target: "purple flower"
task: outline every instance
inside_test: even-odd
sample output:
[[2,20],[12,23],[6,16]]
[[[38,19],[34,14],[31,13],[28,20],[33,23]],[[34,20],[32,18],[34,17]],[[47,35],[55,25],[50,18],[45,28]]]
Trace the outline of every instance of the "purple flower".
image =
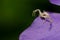
[[[60,14],[58,13],[56,13],[48,12],[50,16],[53,20],[52,24],[49,23],[51,22],[46,21],[44,24],[43,21],[39,16],[32,22],[31,26],[28,27],[30,28],[28,28],[23,32],[20,34],[19,39],[20,40],[60,40]],[[49,31],[50,28],[52,30]],[[52,27],[53,28],[51,28],[51,27]]]
[[60,0],[49,0],[50,2],[51,3],[57,5],[59,5],[60,7]]

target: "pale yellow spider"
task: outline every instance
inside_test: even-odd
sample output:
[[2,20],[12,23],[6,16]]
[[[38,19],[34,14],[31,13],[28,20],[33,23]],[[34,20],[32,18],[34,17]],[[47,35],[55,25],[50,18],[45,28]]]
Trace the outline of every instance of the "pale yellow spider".
[[44,23],[46,22],[46,19],[49,19],[49,22],[52,23],[52,20],[49,14],[45,11],[42,12],[38,9],[37,9],[33,11],[32,16],[34,15],[35,17],[35,14],[38,10],[40,18],[44,19],[45,20]]

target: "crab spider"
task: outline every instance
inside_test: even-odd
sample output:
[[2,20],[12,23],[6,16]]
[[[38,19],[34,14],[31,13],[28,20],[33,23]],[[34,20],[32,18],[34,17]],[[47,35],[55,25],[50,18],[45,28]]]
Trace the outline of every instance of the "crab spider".
[[52,20],[49,14],[45,11],[41,12],[41,10],[37,9],[33,11],[32,16],[34,15],[34,17],[36,13],[38,10],[40,18],[44,19],[45,20],[44,23],[46,22],[46,19],[50,19],[48,20],[51,24],[52,22]]

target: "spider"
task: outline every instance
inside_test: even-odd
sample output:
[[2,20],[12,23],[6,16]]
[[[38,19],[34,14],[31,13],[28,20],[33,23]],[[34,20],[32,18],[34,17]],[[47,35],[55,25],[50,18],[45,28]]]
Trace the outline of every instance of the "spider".
[[[52,24],[52,20],[49,14],[45,11],[41,12],[41,10],[37,9],[33,11],[32,16],[36,16],[35,15],[38,10],[40,18],[44,20],[43,24],[44,23],[47,21],[50,22],[50,27]],[[48,19],[49,19],[49,20],[48,21]],[[51,27],[50,28],[51,30]]]
[[51,20],[47,20],[51,23],[52,23],[52,20],[49,14],[45,11],[41,12],[41,10],[37,9],[33,11],[32,16],[36,16],[35,15],[38,10],[40,18],[46,21],[46,19],[50,19]]

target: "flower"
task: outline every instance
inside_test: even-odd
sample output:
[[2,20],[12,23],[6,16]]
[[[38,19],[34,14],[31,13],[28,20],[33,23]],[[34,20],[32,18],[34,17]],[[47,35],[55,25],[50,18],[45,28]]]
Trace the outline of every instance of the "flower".
[[50,2],[50,3],[60,6],[60,0],[49,0]]
[[56,13],[48,12],[50,16],[53,20],[52,24],[52,28],[49,32],[50,24],[47,20],[44,24],[44,22],[39,16],[32,22],[31,26],[28,27],[30,28],[28,28],[21,33],[19,37],[19,40],[60,40],[60,14],[58,13]]

